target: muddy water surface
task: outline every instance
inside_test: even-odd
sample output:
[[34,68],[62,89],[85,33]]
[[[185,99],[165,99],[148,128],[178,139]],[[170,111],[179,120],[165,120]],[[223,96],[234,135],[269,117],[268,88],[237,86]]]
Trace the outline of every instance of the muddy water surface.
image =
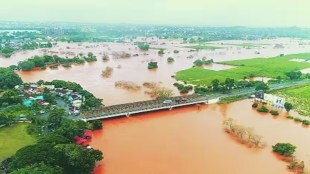
[[[118,119],[103,121],[104,129],[99,131],[95,131],[93,140],[90,145],[103,151],[105,159],[99,163],[94,173],[97,174],[143,174],[147,173],[154,174],[158,173],[165,174],[203,174],[208,173],[225,174],[229,173],[234,174],[280,174],[289,173],[286,169],[286,163],[278,159],[276,155],[271,152],[271,145],[280,142],[291,142],[297,146],[297,156],[306,161],[308,165],[310,161],[309,155],[310,139],[309,129],[301,127],[293,122],[281,118],[275,119],[269,115],[262,115],[251,109],[251,102],[246,100],[229,105],[209,105],[198,111],[197,106],[165,111],[157,112]],[[223,131],[221,123],[228,116],[233,117],[238,123],[249,126],[254,128],[256,133],[262,135],[267,143],[267,147],[262,150],[255,150],[238,143]]]

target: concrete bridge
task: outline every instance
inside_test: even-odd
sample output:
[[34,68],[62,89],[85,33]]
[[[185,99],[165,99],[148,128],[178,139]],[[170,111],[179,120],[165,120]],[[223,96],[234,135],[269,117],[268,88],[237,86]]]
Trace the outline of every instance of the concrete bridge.
[[160,110],[169,109],[171,110],[173,108],[192,105],[199,104],[203,104],[208,103],[208,99],[205,95],[201,95],[193,94],[194,95],[183,96],[173,97],[168,100],[151,100],[139,102],[130,103],[110,106],[104,107],[100,109],[84,112],[81,114],[81,118],[80,119],[86,122],[100,119],[104,119],[117,117],[124,116],[129,116],[133,114],[143,113],[148,112]]

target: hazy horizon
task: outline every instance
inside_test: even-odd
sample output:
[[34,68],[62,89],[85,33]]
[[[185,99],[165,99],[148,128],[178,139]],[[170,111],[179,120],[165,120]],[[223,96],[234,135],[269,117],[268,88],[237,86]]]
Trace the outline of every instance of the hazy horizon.
[[0,21],[40,22],[67,22],[90,23],[123,24],[140,24],[163,25],[177,25],[210,26],[237,26],[260,27],[289,27],[293,26],[304,27],[310,27],[310,10],[307,9],[310,5],[310,1],[306,0],[254,0],[250,2],[245,0],[193,0],[189,1],[167,0],[157,0],[153,2],[150,0],[133,0],[129,2],[122,0],[40,0],[38,3],[37,0],[23,0],[21,3],[20,0],[5,0],[1,3],[0,10]]

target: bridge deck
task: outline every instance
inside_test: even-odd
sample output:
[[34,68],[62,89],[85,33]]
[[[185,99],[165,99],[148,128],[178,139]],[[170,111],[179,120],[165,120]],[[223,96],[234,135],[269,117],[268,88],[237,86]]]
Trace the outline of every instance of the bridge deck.
[[191,95],[187,96],[183,96],[173,97],[170,100],[173,102],[167,104],[163,102],[165,100],[151,100],[139,102],[130,103],[110,106],[104,107],[100,109],[90,111],[86,112],[83,112],[81,116],[81,120],[86,121],[90,121],[99,119],[114,118],[112,117],[127,116],[133,114],[134,114],[153,111],[165,109],[169,109],[177,107],[192,105],[202,103],[206,103],[208,100],[206,96],[196,95]]

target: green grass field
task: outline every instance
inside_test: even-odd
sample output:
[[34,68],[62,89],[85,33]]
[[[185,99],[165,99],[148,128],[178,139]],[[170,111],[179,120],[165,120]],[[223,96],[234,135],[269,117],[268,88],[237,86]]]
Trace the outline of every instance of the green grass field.
[[0,161],[1,161],[10,156],[14,154],[18,150],[23,147],[32,144],[36,143],[36,139],[28,134],[26,128],[29,125],[26,123],[19,123],[19,124],[8,127],[4,127],[0,128]]
[[309,83],[307,84],[301,85],[287,88],[275,91],[273,93],[279,96],[286,98],[287,101],[293,104],[294,110],[295,110],[300,114],[306,116],[310,116],[310,85]]
[[196,45],[192,46],[187,46],[184,48],[189,48],[199,50],[211,50],[222,49],[223,47],[212,46],[208,45]]
[[201,85],[205,86],[211,84],[212,80],[217,79],[223,81],[227,78],[232,78],[238,80],[242,79],[246,76],[247,77],[251,74],[255,75],[255,77],[264,77],[275,78],[278,76],[285,77],[284,73],[290,71],[295,70],[299,70],[307,68],[310,68],[310,63],[289,61],[291,59],[299,59],[303,58],[308,59],[310,58],[310,53],[305,53],[299,54],[288,55],[280,57],[266,58],[258,58],[242,60],[231,61],[221,62],[223,64],[232,65],[237,67],[225,70],[217,71],[210,70],[196,67],[181,71],[177,72],[176,77],[177,80],[184,81],[197,85]]

